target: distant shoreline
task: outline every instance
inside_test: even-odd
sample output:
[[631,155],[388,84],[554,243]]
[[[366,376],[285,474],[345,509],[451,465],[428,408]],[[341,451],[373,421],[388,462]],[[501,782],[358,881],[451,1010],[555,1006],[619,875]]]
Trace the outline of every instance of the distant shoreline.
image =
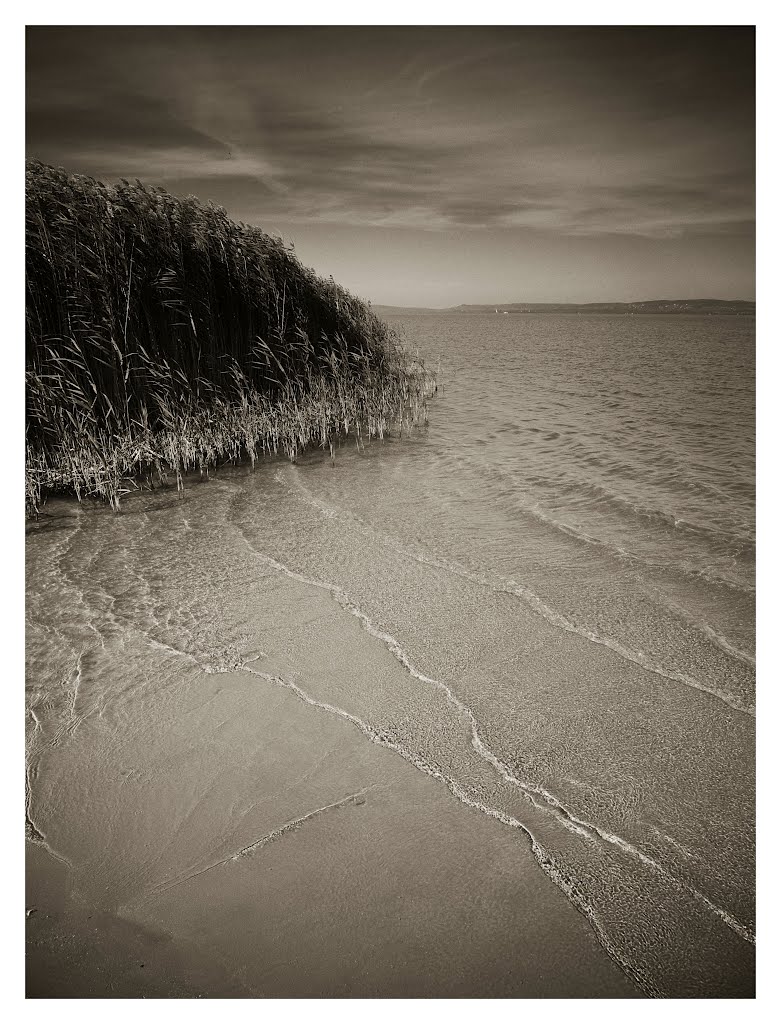
[[626,303],[516,303],[494,304],[463,304],[448,308],[408,307],[376,304],[371,307],[378,316],[406,314],[448,314],[471,315],[551,314],[556,315],[570,314],[649,315],[756,315],[755,301],[702,299],[698,300],[656,300]]

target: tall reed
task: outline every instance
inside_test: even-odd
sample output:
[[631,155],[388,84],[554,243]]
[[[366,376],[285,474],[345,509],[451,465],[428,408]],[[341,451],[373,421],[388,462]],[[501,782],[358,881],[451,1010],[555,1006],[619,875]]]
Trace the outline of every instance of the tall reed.
[[138,182],[111,186],[32,161],[27,166],[26,248],[27,268],[26,392],[27,408],[26,502],[28,514],[37,515],[47,494],[58,490],[107,500],[116,510],[126,490],[174,477],[179,487],[187,470],[206,472],[220,460],[250,458],[272,452],[292,457],[314,442],[333,451],[336,438],[353,430],[360,436],[381,436],[392,424],[411,423],[424,414],[434,377],[404,350],[397,335],[362,301],[302,265],[290,248],[257,228],[231,221],[222,209],[187,196],[184,200]]

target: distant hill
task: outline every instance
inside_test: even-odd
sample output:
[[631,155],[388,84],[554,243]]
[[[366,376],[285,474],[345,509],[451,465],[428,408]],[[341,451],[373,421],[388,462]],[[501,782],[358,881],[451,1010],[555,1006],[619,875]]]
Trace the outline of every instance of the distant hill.
[[445,309],[430,309],[415,307],[374,306],[373,310],[377,315],[442,313],[453,314],[488,314],[495,313],[499,315],[524,313],[547,314],[668,314],[755,315],[755,302],[742,300],[698,299],[655,300],[626,303],[507,303],[499,305],[489,304],[463,304]]

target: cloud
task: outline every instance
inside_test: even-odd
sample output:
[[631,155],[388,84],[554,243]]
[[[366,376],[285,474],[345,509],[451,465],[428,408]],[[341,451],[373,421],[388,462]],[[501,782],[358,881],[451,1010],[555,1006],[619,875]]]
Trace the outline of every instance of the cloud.
[[524,229],[567,236],[621,234],[667,238],[690,232],[744,232],[753,217],[753,95],[748,55],[753,43],[750,32],[593,30],[318,30],[28,29],[28,153],[107,180],[136,177],[211,198],[256,220],[444,230]]
[[485,49],[478,49],[476,53],[471,47],[457,56],[443,62],[437,62],[427,68],[420,76],[415,83],[415,91],[421,93],[426,86],[437,79],[454,71],[472,66],[500,56],[506,57],[509,53],[518,49],[522,44],[518,39]]

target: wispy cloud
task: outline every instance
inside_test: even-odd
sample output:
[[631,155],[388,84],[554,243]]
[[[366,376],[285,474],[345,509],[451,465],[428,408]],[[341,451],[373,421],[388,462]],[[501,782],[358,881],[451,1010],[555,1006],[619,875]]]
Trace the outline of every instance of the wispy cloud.
[[415,91],[421,94],[427,85],[439,78],[461,69],[472,67],[487,60],[501,57],[505,58],[513,51],[517,51],[522,44],[518,39],[502,45],[475,49],[471,47],[459,55],[443,61],[437,61],[427,68],[415,82]]
[[406,228],[433,232],[530,231],[565,238],[619,235],[654,238],[746,232],[754,218],[753,37],[749,30],[509,29],[62,29],[28,29],[28,150],[31,155],[107,179],[137,177],[213,199],[259,223],[324,224]]

